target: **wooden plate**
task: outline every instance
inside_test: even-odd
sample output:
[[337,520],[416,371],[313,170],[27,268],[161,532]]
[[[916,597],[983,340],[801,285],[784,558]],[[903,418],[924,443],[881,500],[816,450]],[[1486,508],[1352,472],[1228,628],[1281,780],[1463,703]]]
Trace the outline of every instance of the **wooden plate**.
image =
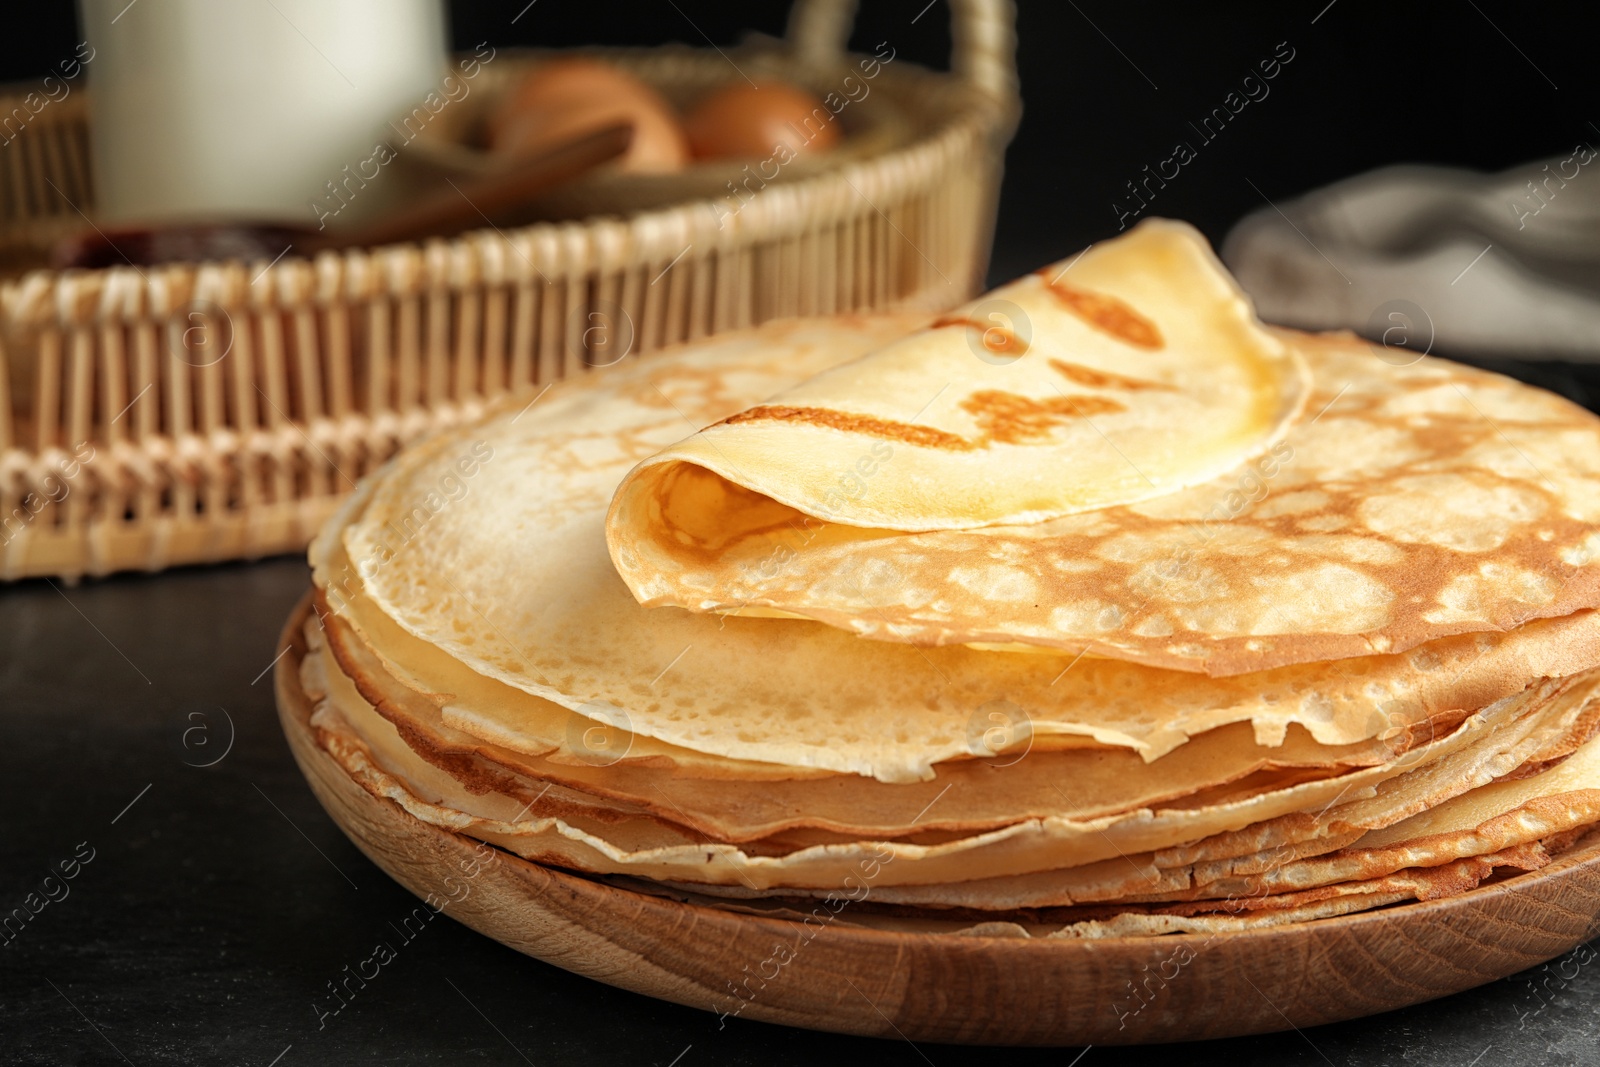
[[281,638],[276,684],[280,718],[296,760],[322,805],[361,851],[399,883],[473,929],[540,960],[612,985],[708,1011],[822,1030],[919,1041],[985,1044],[1069,1045],[1175,1041],[1275,1031],[1360,1017],[1465,990],[1551,959],[1600,932],[1600,841],[1572,851],[1541,871],[1516,877],[1456,897],[1271,929],[1220,935],[1056,941],[945,934],[900,934],[830,923],[822,928],[699,906],[629,891],[538,865],[420,821],[357,785],[316,742],[308,724],[310,706],[298,683],[309,597],[293,614]]

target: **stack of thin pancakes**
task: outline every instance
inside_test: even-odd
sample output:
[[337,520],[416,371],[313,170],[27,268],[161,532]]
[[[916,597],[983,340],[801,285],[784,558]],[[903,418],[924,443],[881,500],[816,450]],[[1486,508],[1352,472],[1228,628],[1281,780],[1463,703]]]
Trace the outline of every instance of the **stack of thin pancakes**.
[[302,675],[319,741],[363,787],[419,818],[538,862],[717,907],[797,915],[824,900],[843,922],[1080,938],[1292,922],[1456,893],[1542,865],[1600,822],[1600,561],[1600,419],[1552,395],[1439,359],[1402,360],[1349,336],[1266,329],[1195,231],[1155,220],[939,318],[901,316],[781,323],[693,344],[505,405],[408,450],[363,486],[313,545],[317,604]]

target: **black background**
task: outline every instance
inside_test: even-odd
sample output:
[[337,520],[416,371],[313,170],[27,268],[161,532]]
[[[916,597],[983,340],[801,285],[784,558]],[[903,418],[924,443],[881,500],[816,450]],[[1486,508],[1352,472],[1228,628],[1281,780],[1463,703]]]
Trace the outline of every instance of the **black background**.
[[[359,855],[320,811],[291,763],[273,715],[267,667],[278,627],[308,581],[303,564],[293,559],[114,579],[71,588],[38,581],[0,589],[0,907],[9,910],[84,839],[98,850],[66,900],[48,907],[0,956],[0,1063],[272,1063],[522,1063],[771,1064],[867,1059],[888,1064],[1015,1062],[1070,1065],[1078,1050],[1000,1053],[835,1038],[731,1021],[618,992],[531,961],[449,922],[428,928],[357,1002],[319,1031],[314,1005],[343,966],[362,960],[412,900]],[[992,277],[1000,281],[1112,234],[1122,183],[1159,158],[1283,41],[1296,53],[1261,102],[1252,104],[1161,193],[1151,212],[1188,219],[1219,240],[1233,220],[1263,204],[1384,163],[1425,160],[1494,170],[1599,137],[1593,23],[1573,4],[1473,0],[1408,4],[1345,0],[1243,5],[1024,0],[1018,19],[1024,117],[1008,158]],[[1089,1051],[1079,1063],[1477,1064],[1600,1063],[1593,1016],[1600,980],[1584,969],[1568,980],[1544,969],[1444,1001],[1348,1025],[1177,1049]],[[787,5],[666,0],[456,0],[451,21],[455,44],[734,43],[746,29],[781,34]],[[0,80],[40,78],[79,41],[70,3],[11,4],[0,32]],[[856,43],[891,42],[903,57],[941,66],[949,46],[945,0],[865,0]],[[186,766],[210,757],[185,730],[204,722],[212,745],[224,740],[223,715],[237,736],[227,757],[211,769]],[[1557,367],[1522,371],[1583,397],[1584,375]]]

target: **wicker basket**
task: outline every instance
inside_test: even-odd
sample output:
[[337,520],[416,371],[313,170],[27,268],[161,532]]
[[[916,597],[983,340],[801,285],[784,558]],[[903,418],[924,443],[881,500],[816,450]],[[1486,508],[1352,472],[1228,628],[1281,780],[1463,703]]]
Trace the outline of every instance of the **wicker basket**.
[[[36,268],[45,249],[93,215],[84,90],[42,109],[0,153],[0,327],[0,577],[77,576],[266,555],[301,549],[354,482],[419,434],[474,414],[488,399],[582,372],[593,364],[594,325],[612,328],[611,349],[633,357],[677,342],[778,317],[909,306],[940,310],[969,297],[983,280],[1005,141],[1017,117],[1010,0],[953,0],[953,71],[940,74],[897,60],[881,68],[872,91],[886,93],[911,126],[902,143],[768,186],[731,214],[704,196],[665,207],[404,245],[266,262],[59,272]],[[854,12],[850,0],[796,0],[785,42],[722,52],[681,48],[603,52],[667,90],[729,81],[737,64],[819,85],[846,72],[845,38]],[[493,64],[505,80],[534,58],[507,56]],[[21,92],[0,100],[0,116],[21,102]]]

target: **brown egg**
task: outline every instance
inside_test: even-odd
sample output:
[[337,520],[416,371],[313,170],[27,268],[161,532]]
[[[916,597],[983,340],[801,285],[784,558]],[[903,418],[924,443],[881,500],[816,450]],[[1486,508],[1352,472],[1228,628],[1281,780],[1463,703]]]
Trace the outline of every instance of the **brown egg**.
[[656,90],[624,70],[596,60],[573,58],[546,63],[529,72],[500,102],[488,121],[489,145],[495,152],[534,153],[622,120],[634,124],[632,147],[617,163],[624,171],[659,172],[679,170],[688,160],[688,147],[684,132],[670,105]]
[[831,149],[840,138],[838,119],[815,95],[783,83],[765,82],[753,85],[742,81],[706,95],[690,111],[683,122],[693,156],[700,159],[723,158],[765,159],[781,153],[780,147],[793,155]]

